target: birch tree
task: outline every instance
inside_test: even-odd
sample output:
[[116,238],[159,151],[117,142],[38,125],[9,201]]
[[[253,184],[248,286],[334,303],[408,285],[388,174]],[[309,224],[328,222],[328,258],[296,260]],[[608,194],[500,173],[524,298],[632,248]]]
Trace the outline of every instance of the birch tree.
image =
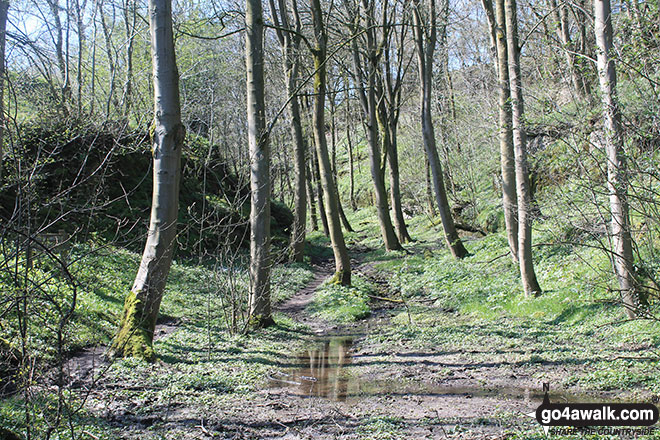
[[152,361],[156,359],[152,346],[154,330],[171,264],[174,249],[177,223],[181,160],[181,154],[185,133],[181,120],[178,71],[176,62],[172,28],[171,0],[149,0],[149,17],[153,71],[154,103],[154,119],[152,128],[153,188],[151,216],[147,239],[140,266],[132,288],[125,301],[123,314],[117,335],[111,347],[113,354],[120,357],[136,357]]

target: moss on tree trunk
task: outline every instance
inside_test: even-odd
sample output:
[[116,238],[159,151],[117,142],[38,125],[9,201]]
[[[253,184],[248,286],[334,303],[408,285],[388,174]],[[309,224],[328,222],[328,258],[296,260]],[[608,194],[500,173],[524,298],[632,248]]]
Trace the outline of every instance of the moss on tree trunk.
[[132,292],[126,297],[122,318],[118,332],[112,344],[110,352],[113,357],[133,357],[142,359],[151,362],[155,361],[155,355],[152,344],[155,325],[155,318],[151,317],[152,314],[144,310],[144,302],[137,298],[136,293]]

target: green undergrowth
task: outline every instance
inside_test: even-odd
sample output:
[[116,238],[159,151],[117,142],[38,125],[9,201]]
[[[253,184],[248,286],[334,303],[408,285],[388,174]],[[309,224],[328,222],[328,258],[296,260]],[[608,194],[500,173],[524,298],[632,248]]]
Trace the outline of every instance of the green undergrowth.
[[[129,292],[140,261],[140,255],[121,248],[86,244],[74,246],[70,253],[69,271],[75,280],[76,290],[76,307],[70,321],[65,328],[64,352],[73,352],[79,349],[100,344],[107,345],[115,334],[122,312],[125,298]],[[243,303],[248,293],[249,275],[239,260],[239,265],[232,269],[218,265],[202,266],[173,262],[160,311],[159,321],[203,321],[209,319],[209,308],[213,309],[213,314],[222,317],[232,295]],[[28,274],[32,279],[42,281],[41,289],[33,292],[35,298],[28,306],[34,308],[30,331],[30,349],[38,352],[42,358],[53,359],[53,325],[42,325],[44,321],[58,319],[57,307],[70,306],[73,299],[73,287],[64,281],[64,275],[46,264],[42,266],[38,261]],[[276,303],[289,297],[313,278],[312,270],[305,264],[277,265],[272,272],[272,299]],[[16,317],[12,312],[0,318],[1,336],[16,345],[18,336],[17,327],[11,324]],[[7,272],[3,270],[0,285],[3,292],[12,292],[14,288]]]
[[353,274],[352,279],[352,285],[349,287],[327,282],[318,288],[313,300],[308,309],[313,315],[327,321],[342,323],[350,323],[368,317],[371,311],[369,304],[369,295],[373,293],[372,288],[368,282],[361,277]]
[[[284,369],[287,362],[285,356],[295,346],[310,337],[306,329],[284,316],[276,315],[276,326],[246,335],[231,336],[227,330],[230,316],[232,294],[236,297],[239,312],[245,308],[249,277],[242,264],[233,270],[220,266],[197,266],[173,262],[158,321],[172,326],[164,337],[157,326],[154,346],[157,362],[151,364],[133,359],[116,361],[107,369],[100,369],[96,386],[118,391],[111,393],[99,393],[84,402],[79,392],[66,392],[65,400],[70,407],[83,408],[72,415],[77,439],[86,431],[99,438],[119,438],[120,430],[108,426],[92,408],[104,408],[110,405],[123,405],[133,408],[139,417],[161,417],[163,405],[184,403],[192,405],[201,412],[214,408],[219,400],[238,393],[249,393],[265,382],[270,369]],[[86,347],[109,344],[116,332],[124,303],[139,264],[139,255],[115,246],[75,245],[70,252],[70,271],[77,284],[76,310],[65,328],[63,346],[65,356]],[[56,340],[51,319],[58,316],[56,305],[67,305],[73,300],[73,288],[62,280],[63,275],[51,270],[47,278],[45,268],[36,262],[29,276],[46,280],[29,305],[30,316],[26,350],[45,374],[57,360]],[[312,270],[305,264],[275,266],[272,272],[272,296],[275,303],[290,297],[313,278]],[[35,439],[54,419],[56,396],[54,390],[38,387],[33,389],[30,403]],[[20,433],[25,431],[25,401],[17,396],[0,400],[0,427]],[[16,316],[11,311],[0,318],[0,337],[19,348],[21,342],[14,323]],[[0,287],[4,292],[11,291],[11,280],[2,278]],[[57,292],[51,299],[58,304],[40,298],[48,292]],[[71,438],[70,434],[63,430],[57,438]]]

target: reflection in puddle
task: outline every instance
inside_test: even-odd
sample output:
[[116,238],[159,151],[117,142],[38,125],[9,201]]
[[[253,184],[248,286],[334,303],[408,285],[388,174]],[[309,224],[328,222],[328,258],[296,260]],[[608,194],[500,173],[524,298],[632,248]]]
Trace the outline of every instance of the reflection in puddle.
[[[351,356],[349,352],[352,345],[352,338],[344,337],[338,337],[323,341],[317,346],[301,352],[296,355],[297,368],[293,373],[276,372],[270,378],[272,386],[285,386],[293,388],[301,395],[324,397],[337,401],[345,401],[349,393],[349,385],[357,386],[358,384],[350,380],[348,373],[345,368],[351,364]],[[352,387],[351,393],[359,391]]]
[[[360,380],[355,373],[351,374],[351,366],[359,366],[360,358],[354,363],[350,352],[353,342],[353,337],[342,336],[322,340],[308,349],[296,354],[292,361],[294,368],[286,372],[280,371],[270,374],[270,387],[288,387],[296,394],[312,397],[322,397],[337,401],[343,401],[366,396],[389,395],[421,395],[454,398],[493,398],[499,400],[513,400],[528,403],[540,403],[543,399],[542,389],[532,389],[528,387],[500,386],[442,385],[419,381],[383,380]],[[619,400],[611,397],[551,391],[549,397],[552,402],[588,403]]]

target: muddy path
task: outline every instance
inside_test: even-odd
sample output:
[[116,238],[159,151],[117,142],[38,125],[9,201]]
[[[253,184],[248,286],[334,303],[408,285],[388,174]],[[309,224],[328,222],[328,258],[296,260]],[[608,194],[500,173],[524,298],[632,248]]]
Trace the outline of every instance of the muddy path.
[[[193,339],[201,332],[180,322],[164,322],[156,328],[159,351],[166,354],[156,365],[142,366],[133,364],[105,375],[91,391],[87,406],[96,417],[127,439],[177,438],[274,439],[467,439],[542,438],[542,429],[529,415],[542,401],[542,383],[550,382],[552,401],[587,401],[620,398],[621,390],[597,394],[570,384],[565,378],[584,373],[584,360],[595,356],[591,351],[579,359],[568,338],[550,336],[551,342],[538,346],[538,328],[526,328],[504,320],[489,325],[451,310],[434,309],[428,304],[406,304],[377,298],[400,299],[399,292],[390,286],[388,275],[362,252],[353,255],[353,271],[375,288],[370,317],[352,324],[339,325],[314,318],[308,309],[320,285],[334,273],[333,260],[313,261],[313,279],[275,309],[303,326],[281,330],[277,345],[253,347],[249,337],[244,345],[217,346],[206,354]],[[100,352],[96,348],[77,357],[73,376],[85,387],[95,371],[109,367],[98,363]],[[221,374],[237,376],[258,365],[258,377],[252,376],[242,384],[250,384],[248,392],[226,392],[223,384],[232,381]],[[407,306],[427,309],[434,320],[407,325],[405,316]],[[436,335],[431,344],[425,339],[427,332]],[[199,375],[199,381],[184,377]],[[293,331],[304,335],[296,340]],[[621,355],[631,355],[622,348]],[[161,378],[172,377],[176,382]]]
[[[581,367],[577,362],[520,361],[520,357],[531,353],[523,346],[512,345],[494,348],[492,343],[454,347],[450,340],[446,345],[423,349],[407,346],[405,339],[387,338],[396,325],[390,320],[402,311],[402,305],[386,301],[373,300],[371,305],[373,312],[369,318],[357,324],[345,326],[335,326],[312,319],[304,308],[312,300],[315,289],[333,272],[330,265],[318,267],[314,281],[296,295],[280,306],[280,311],[309,325],[318,336],[306,349],[290,354],[288,368],[273,371],[267,386],[258,393],[252,409],[233,401],[237,408],[223,427],[238,436],[266,438],[418,438],[496,439],[513,438],[511,432],[542,434],[541,428],[529,414],[542,402],[542,383],[560,384],[567,375],[578,373]],[[550,394],[552,400],[582,402],[620,399],[621,390],[605,393],[592,392],[578,388],[555,387]],[[370,262],[365,262],[355,259],[354,270],[377,287],[378,295],[395,299],[398,293],[389,287],[386,277]],[[454,311],[439,311],[445,321],[461,319]],[[558,341],[557,351],[561,351],[563,341]],[[381,334],[386,342],[379,342]]]

